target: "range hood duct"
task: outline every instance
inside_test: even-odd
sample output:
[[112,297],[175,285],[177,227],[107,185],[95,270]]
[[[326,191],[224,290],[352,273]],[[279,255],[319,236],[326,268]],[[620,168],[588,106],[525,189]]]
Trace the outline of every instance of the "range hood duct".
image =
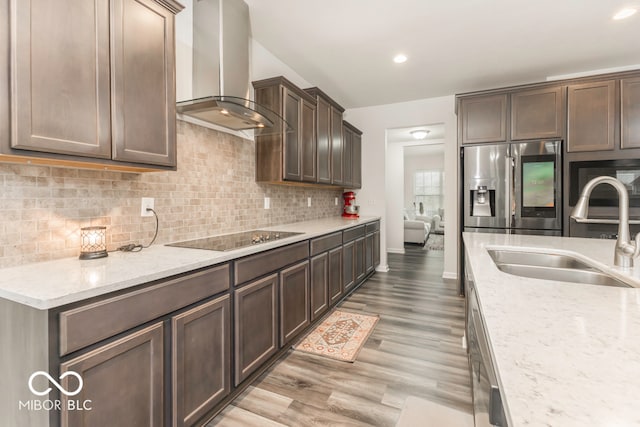
[[177,103],[177,113],[236,131],[254,129],[256,135],[265,135],[286,132],[291,129],[281,116],[269,109],[259,105],[249,99],[249,41],[250,29],[249,8],[243,0],[193,0],[193,57],[192,94],[194,99]]

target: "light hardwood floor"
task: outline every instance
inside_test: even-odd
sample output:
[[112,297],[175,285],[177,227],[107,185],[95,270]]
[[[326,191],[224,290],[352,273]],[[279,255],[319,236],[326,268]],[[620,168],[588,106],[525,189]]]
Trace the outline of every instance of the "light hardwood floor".
[[[389,254],[389,273],[377,273],[338,306],[342,309],[357,312],[379,314],[380,320],[354,363],[347,363],[292,350],[264,374],[219,415],[210,422],[206,427],[253,426],[395,426],[407,398],[412,397],[430,401],[465,417],[472,413],[471,394],[466,352],[461,345],[464,327],[464,301],[458,294],[456,285],[442,282],[443,251],[426,251],[417,246],[407,246],[405,255]],[[431,424],[425,419],[425,427]]]

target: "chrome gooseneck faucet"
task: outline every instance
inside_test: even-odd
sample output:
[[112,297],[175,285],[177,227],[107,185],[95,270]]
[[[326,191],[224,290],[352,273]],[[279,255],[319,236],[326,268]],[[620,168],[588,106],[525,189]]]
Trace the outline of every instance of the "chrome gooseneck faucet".
[[571,217],[579,222],[589,222],[588,217],[588,208],[589,200],[592,190],[598,185],[602,183],[608,184],[614,187],[618,193],[619,203],[619,215],[618,234],[615,247],[614,260],[614,265],[622,267],[633,267],[633,258],[640,255],[640,232],[635,236],[635,242],[630,242],[629,221],[629,197],[626,187],[618,180],[609,176],[601,176],[592,179],[585,185],[576,205],[571,213]]

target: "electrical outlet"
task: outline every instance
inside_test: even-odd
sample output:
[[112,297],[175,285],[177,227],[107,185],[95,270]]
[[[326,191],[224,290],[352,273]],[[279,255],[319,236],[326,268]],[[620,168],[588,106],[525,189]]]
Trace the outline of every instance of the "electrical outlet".
[[270,199],[269,197],[265,197],[264,200],[264,209],[270,209]]
[[338,199],[339,201],[338,197],[335,197],[334,202],[335,206],[338,206]]
[[307,206],[310,207],[311,207],[311,199],[312,201],[311,197],[308,197],[307,200]]
[[153,209],[154,209],[154,198],[149,198],[143,197],[141,200],[141,215],[142,217],[153,216],[153,212],[149,211],[147,211],[148,208]]

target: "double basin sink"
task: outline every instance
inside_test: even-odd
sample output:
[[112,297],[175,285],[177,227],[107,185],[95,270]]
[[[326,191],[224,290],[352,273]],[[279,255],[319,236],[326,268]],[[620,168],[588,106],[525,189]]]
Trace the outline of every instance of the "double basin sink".
[[543,253],[505,249],[487,249],[488,252],[498,269],[506,273],[518,276],[538,279],[606,286],[623,287],[635,287],[610,275],[589,264],[570,255]]

